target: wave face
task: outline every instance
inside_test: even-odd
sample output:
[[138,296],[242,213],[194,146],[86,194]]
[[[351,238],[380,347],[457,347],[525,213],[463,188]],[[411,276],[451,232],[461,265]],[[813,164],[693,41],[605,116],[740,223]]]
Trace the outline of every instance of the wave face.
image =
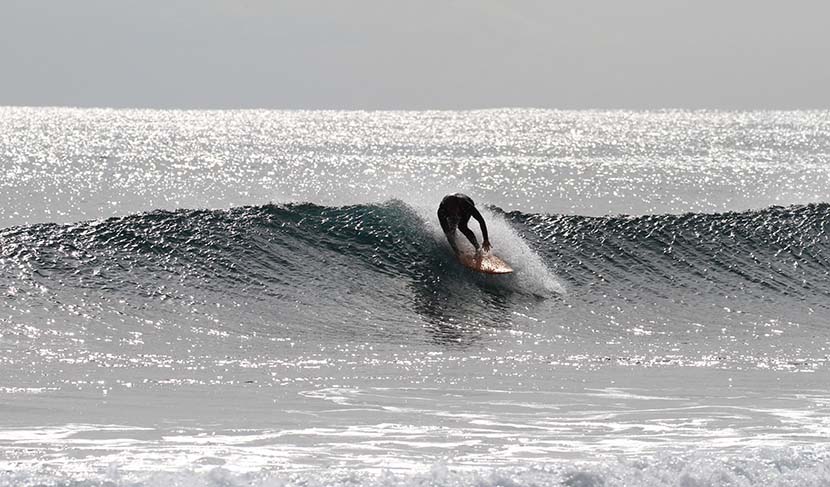
[[[14,314],[92,312],[105,322],[118,316],[139,321],[153,315],[175,322],[184,309],[193,325],[222,327],[229,323],[256,323],[264,319],[281,332],[335,340],[356,336],[394,342],[412,340],[420,331],[418,323],[445,328],[461,322],[468,326],[500,326],[512,321],[511,309],[533,303],[540,320],[573,321],[610,337],[617,327],[677,335],[691,326],[742,333],[745,327],[823,329],[830,293],[827,225],[830,207],[822,204],[733,213],[607,217],[555,216],[491,210],[487,212],[495,247],[517,270],[504,278],[467,272],[454,260],[431,212],[395,200],[384,204],[328,207],[305,204],[247,207],[228,210],[162,211],[71,225],[35,225],[2,231],[2,284]],[[795,352],[811,352],[810,333],[806,333]],[[124,303],[143,303],[127,313]],[[811,351],[820,357],[821,347]]]
[[[233,304],[210,316],[218,322],[257,321],[265,315],[294,333],[353,333],[363,335],[393,333],[400,339],[411,334],[412,324],[422,320],[442,322],[443,309],[455,307],[449,301],[466,292],[475,305],[464,310],[465,318],[486,322],[512,292],[553,294],[562,288],[540,261],[516,261],[519,270],[534,265],[545,274],[540,282],[526,282],[526,277],[495,280],[465,272],[455,261],[439,229],[401,201],[378,205],[364,205],[336,208],[306,204],[239,208],[226,211],[161,211],[110,220],[69,225],[39,225],[9,229],[2,233],[4,262],[3,285],[21,309],[37,308],[43,303],[48,313],[92,304],[84,289],[104,294],[99,309],[106,313],[110,302],[124,299],[163,300],[173,314],[177,307]],[[511,234],[513,244],[532,254],[519,238]],[[81,297],[84,304],[66,304]]]
[[826,230],[830,216],[828,204],[815,205],[769,208],[764,210],[715,214],[657,215],[638,217],[610,217],[594,218],[510,213],[506,217],[520,225],[522,235],[534,241],[550,263],[570,281],[632,295],[687,297],[699,296],[709,303],[718,296],[735,299],[736,305],[772,301],[795,301],[822,308],[828,295],[828,238]]

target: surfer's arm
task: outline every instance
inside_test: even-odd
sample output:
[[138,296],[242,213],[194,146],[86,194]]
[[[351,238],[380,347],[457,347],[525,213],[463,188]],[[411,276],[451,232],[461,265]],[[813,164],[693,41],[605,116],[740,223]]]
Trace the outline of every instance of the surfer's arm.
[[482,232],[483,240],[482,247],[484,251],[489,251],[491,246],[489,240],[488,232],[486,224],[482,216],[478,210],[474,206],[471,209],[471,214],[478,222],[480,226]]

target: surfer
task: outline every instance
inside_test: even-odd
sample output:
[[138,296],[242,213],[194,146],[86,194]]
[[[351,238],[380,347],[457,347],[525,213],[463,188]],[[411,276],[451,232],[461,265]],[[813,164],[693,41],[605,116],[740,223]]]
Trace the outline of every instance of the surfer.
[[[459,256],[460,252],[455,241],[455,232],[456,228],[461,231],[476,249],[477,255],[480,249],[487,253],[490,249],[490,245],[487,228],[484,219],[480,213],[475,207],[473,200],[464,194],[456,193],[444,197],[439,206],[437,214],[442,228],[455,254]],[[480,247],[475,235],[467,226],[471,216],[479,222],[483,237],[483,242]]]

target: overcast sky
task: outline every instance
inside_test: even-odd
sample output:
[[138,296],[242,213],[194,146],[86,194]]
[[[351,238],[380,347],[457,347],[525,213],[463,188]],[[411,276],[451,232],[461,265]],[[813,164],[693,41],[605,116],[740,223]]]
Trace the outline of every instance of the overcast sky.
[[41,105],[192,108],[269,108],[440,109],[506,107],[585,108],[830,108],[830,2],[826,1],[537,0],[297,0],[0,0],[0,105]]

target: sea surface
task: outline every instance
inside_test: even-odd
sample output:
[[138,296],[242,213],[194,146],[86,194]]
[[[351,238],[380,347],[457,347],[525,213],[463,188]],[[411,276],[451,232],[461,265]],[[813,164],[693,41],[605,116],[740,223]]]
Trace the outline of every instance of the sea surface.
[[[0,486],[250,486],[829,486],[830,468],[830,111],[567,111],[512,109],[473,111],[173,111],[6,107],[0,115]],[[487,220],[494,251],[516,268],[510,276],[485,276],[459,266],[438,226],[435,208],[443,195],[456,192],[471,195]]]

